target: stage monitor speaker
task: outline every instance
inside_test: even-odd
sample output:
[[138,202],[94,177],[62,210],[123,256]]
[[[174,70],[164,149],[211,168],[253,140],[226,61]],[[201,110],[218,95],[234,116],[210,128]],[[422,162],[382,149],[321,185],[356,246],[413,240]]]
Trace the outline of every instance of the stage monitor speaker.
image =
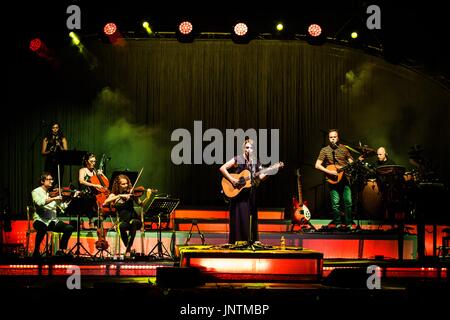
[[367,288],[367,279],[371,275],[367,273],[367,268],[358,267],[356,268],[337,268],[333,269],[329,275],[324,279],[323,284],[327,286],[346,288]]
[[205,282],[201,273],[199,269],[191,267],[158,267],[156,270],[156,283],[159,287],[168,288],[187,288],[199,286],[204,284]]

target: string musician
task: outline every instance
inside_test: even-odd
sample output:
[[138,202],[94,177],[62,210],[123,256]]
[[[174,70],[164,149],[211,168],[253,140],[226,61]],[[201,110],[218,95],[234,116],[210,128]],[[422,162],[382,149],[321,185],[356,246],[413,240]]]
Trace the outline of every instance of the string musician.
[[[105,194],[108,192],[107,185],[102,185],[100,181],[104,181],[103,178],[107,180],[104,176],[101,170],[96,170],[96,157],[94,153],[88,152],[90,153],[86,153],[82,160],[83,167],[79,169],[79,182],[80,188],[83,193],[83,197],[87,198],[86,212],[82,212],[87,215],[89,222],[89,229],[94,229],[95,227],[93,221],[94,215],[97,215],[98,207],[98,202],[103,202],[106,198]],[[97,199],[97,194],[100,197],[104,197],[104,199],[102,200]]]
[[[32,191],[32,197],[35,210],[33,217],[33,226],[36,231],[35,246],[33,254],[33,258],[37,258],[40,257],[39,249],[47,231],[63,232],[59,245],[59,251],[55,254],[60,255],[66,255],[68,242],[74,229],[72,225],[66,223],[58,219],[57,214],[58,210],[65,209],[70,201],[64,201],[60,191],[57,190],[50,192],[53,186],[54,179],[49,172],[44,172],[40,178],[40,186],[36,188]],[[73,195],[78,197],[78,194]]]
[[142,226],[142,222],[139,216],[135,210],[134,205],[142,206],[151,196],[151,189],[147,190],[146,198],[143,202],[140,198],[143,194],[145,190],[141,187],[135,188],[134,189],[128,176],[122,174],[115,177],[112,185],[111,192],[105,201],[103,206],[113,205],[119,217],[119,228],[121,239],[126,248],[125,257],[131,257],[131,248],[132,248],[136,233]]

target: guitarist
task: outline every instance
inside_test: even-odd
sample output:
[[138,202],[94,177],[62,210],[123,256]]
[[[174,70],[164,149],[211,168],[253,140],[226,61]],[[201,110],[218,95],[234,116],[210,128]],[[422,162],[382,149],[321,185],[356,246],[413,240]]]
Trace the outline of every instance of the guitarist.
[[[253,187],[241,191],[238,195],[230,200],[229,227],[229,243],[234,245],[236,241],[246,241],[250,244],[255,242],[259,242],[258,231],[258,218],[256,202],[256,189]],[[234,157],[220,167],[220,171],[224,177],[230,181],[235,186],[238,184],[239,180],[231,176],[228,170],[233,168],[236,174],[248,169],[253,175],[263,168],[256,157],[256,148],[253,140],[247,137],[243,144],[243,154]],[[255,186],[258,182],[267,178],[267,174],[261,174],[256,179],[252,185]]]
[[[330,223],[330,225],[341,225],[342,228],[351,228],[352,224],[352,194],[350,184],[347,178],[340,173],[339,169],[354,161],[347,148],[343,145],[339,143],[339,133],[337,129],[330,129],[328,133],[329,144],[321,149],[318,157],[316,161],[315,168],[325,173],[329,177],[329,181],[339,181],[336,183],[329,183],[330,196],[331,200],[331,206],[333,214],[333,219]],[[342,202],[344,209],[344,216],[341,218],[340,210]],[[337,179],[340,175],[342,178],[340,181]]]

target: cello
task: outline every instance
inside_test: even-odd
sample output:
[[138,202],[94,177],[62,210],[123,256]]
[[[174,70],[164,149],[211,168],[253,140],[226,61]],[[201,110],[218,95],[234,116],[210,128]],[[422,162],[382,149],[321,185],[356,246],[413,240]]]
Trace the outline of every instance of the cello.
[[99,250],[106,250],[109,248],[109,244],[106,239],[106,234],[107,230],[104,230],[103,225],[103,216],[101,208],[102,208],[103,204],[109,195],[109,181],[103,173],[104,163],[107,156],[103,153],[99,166],[99,169],[95,173],[90,179],[90,182],[94,184],[98,184],[102,186],[102,188],[97,188],[96,200],[98,209],[99,217],[97,232],[98,239],[95,244],[96,248]]
[[107,155],[103,154],[99,165],[99,169],[95,171],[95,174],[90,178],[90,182],[94,184],[97,184],[102,186],[102,188],[97,188],[96,191],[96,200],[99,206],[101,207],[109,195],[109,181],[105,175],[104,176],[103,171],[104,163]]

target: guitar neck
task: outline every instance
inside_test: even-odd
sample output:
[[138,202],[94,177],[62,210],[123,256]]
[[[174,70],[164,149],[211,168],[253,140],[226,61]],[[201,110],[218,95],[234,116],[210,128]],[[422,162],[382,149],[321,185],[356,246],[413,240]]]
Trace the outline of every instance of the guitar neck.
[[298,177],[298,197],[299,205],[302,206],[303,206],[302,193],[301,186],[300,177]]

